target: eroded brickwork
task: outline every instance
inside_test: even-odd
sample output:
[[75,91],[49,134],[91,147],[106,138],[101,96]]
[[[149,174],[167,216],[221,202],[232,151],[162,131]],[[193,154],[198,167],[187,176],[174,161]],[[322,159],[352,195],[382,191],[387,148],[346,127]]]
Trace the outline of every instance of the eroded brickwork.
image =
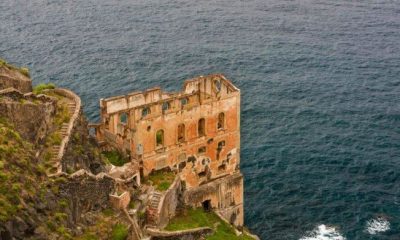
[[[142,176],[147,176],[153,171],[168,168],[178,173],[185,185],[187,192],[196,193],[199,197],[195,200],[186,200],[186,204],[211,208],[219,212],[229,221],[238,226],[243,225],[243,178],[239,171],[240,155],[240,90],[222,75],[216,74],[185,81],[182,91],[178,93],[167,93],[158,88],[100,100],[101,112],[101,123],[96,130],[97,139],[123,151],[130,156],[134,165],[138,166]],[[232,186],[233,176],[236,182]],[[214,190],[204,192],[206,188]]]

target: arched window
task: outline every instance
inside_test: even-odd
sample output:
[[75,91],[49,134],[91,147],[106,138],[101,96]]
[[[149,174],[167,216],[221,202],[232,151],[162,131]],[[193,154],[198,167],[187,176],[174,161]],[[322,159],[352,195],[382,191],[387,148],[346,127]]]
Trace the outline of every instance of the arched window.
[[144,117],[151,113],[150,108],[148,107],[146,107],[142,109],[142,117]]
[[163,146],[164,146],[164,131],[161,129],[157,131],[156,134],[156,147]]
[[221,112],[218,116],[217,129],[224,129],[225,125],[225,114]]
[[199,118],[198,125],[198,135],[199,137],[204,136],[205,136],[205,120],[206,119],[202,118],[200,120]]
[[162,111],[166,111],[166,110],[170,109],[170,103],[168,102],[164,102],[162,105]]
[[180,100],[181,102],[182,107],[188,104],[189,100],[186,96],[185,98],[183,98]]
[[128,118],[128,117],[127,113],[122,113],[122,115],[121,113],[119,117],[120,119],[120,123],[127,124]]
[[178,127],[178,142],[184,142],[185,140],[185,125],[183,124],[179,124]]
[[220,92],[221,90],[221,82],[219,79],[214,81],[214,85],[216,90],[216,92]]

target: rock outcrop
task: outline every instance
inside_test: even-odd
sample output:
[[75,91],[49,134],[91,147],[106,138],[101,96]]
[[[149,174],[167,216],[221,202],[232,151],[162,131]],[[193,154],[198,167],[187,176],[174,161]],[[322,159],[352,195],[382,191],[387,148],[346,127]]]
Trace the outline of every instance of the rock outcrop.
[[16,129],[24,139],[26,139],[35,144],[42,142],[48,132],[51,125],[51,118],[55,115],[56,107],[56,100],[44,95],[38,96],[31,94],[24,94],[13,88],[7,88],[9,89],[0,90],[0,115],[8,119],[13,123]]
[[9,64],[4,61],[5,60],[0,59],[0,90],[3,89],[9,88],[11,87],[16,89],[23,93],[33,92],[32,91],[32,82],[29,76],[29,72],[28,69],[24,68],[19,68]]

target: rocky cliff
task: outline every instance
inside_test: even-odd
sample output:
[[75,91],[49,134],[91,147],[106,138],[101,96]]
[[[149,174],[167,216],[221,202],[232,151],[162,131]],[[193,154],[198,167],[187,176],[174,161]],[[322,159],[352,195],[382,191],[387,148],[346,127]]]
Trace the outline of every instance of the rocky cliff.
[[[104,174],[98,174],[105,169],[104,161],[95,143],[90,140],[86,119],[81,113],[73,120],[73,112],[68,111],[68,99],[56,91],[45,91],[46,87],[41,87],[37,94],[32,93],[31,81],[23,70],[4,63],[0,62],[0,236],[0,240],[20,239],[93,239],[89,236],[96,236],[96,239],[110,239],[114,235],[121,231],[127,235],[127,218],[119,216],[121,212],[112,210],[109,201],[109,196],[115,189],[115,181]],[[53,165],[53,160],[59,161],[65,174],[57,174],[49,175],[49,170]],[[61,160],[57,158],[61,150],[58,146],[62,143],[64,139],[68,139]],[[71,131],[64,131],[72,120]]]
[[16,89],[23,93],[31,92],[32,90],[32,82],[29,76],[29,72],[27,68],[20,68],[7,63],[4,59],[0,59],[0,89],[5,89],[11,87]]
[[[53,85],[39,85],[33,89],[26,70],[0,62],[0,240],[39,239],[79,239],[83,240],[104,239],[122,240],[157,239],[256,239],[224,221],[221,216],[200,209],[190,210],[188,202],[214,191],[220,191],[218,186],[205,186],[194,192],[186,191],[184,182],[176,170],[166,169],[154,173],[141,180],[137,165],[125,159],[123,155],[98,142],[89,135],[88,124],[81,110],[80,98],[70,90],[57,88]],[[233,181],[228,184],[238,184]]]

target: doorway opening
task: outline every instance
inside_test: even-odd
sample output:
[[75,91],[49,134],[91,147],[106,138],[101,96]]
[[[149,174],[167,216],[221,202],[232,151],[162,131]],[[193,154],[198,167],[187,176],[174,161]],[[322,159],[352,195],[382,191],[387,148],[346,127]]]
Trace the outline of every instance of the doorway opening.
[[207,200],[202,202],[202,206],[204,211],[209,212],[212,210],[211,200]]

